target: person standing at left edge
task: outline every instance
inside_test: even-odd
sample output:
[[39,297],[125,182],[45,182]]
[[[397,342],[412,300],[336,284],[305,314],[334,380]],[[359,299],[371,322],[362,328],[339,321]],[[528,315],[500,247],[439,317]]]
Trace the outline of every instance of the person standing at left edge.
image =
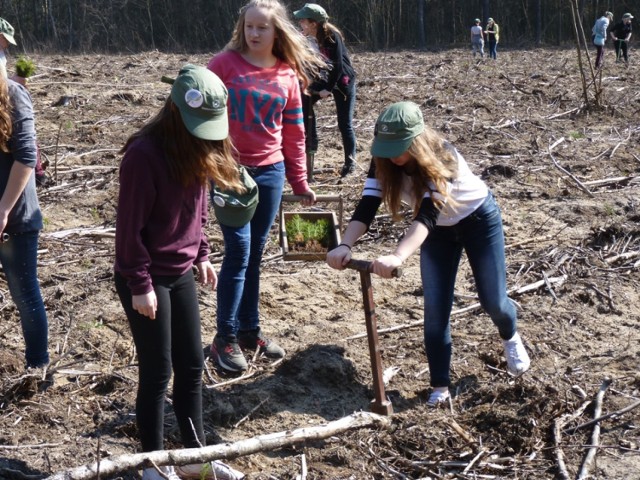
[[0,74],[0,241],[0,263],[5,274],[11,296],[18,309],[26,349],[25,353],[27,369],[45,367],[49,364],[48,343],[48,322],[37,276],[37,253],[39,233],[43,226],[43,220],[37,196],[34,170],[37,160],[36,136],[32,100],[26,88]]
[[[193,267],[197,267],[200,282],[216,288],[217,276],[208,258],[209,246],[203,229],[208,219],[207,185],[212,179],[219,186],[239,192],[243,189],[228,137],[227,91],[218,77],[203,67],[185,65],[175,80],[162,78],[173,85],[163,108],[145,125],[128,139],[121,151],[124,155],[120,169],[120,187],[116,223],[115,256],[115,286],[130,326],[138,357],[139,381],[136,402],[136,418],[143,452],[163,450],[165,397],[172,372],[174,376],[172,404],[185,448],[195,448],[205,445],[202,411],[202,374],[204,366],[199,305]],[[204,464],[160,467],[161,473],[154,468],[144,468],[142,480],[216,479],[235,480],[244,476],[219,461]]]

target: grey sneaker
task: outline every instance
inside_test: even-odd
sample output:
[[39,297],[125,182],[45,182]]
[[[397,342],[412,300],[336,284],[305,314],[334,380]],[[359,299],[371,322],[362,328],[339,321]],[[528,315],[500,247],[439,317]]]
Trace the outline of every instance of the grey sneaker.
[[233,372],[241,372],[247,370],[248,365],[235,337],[221,337],[216,334],[211,346],[211,353],[216,362],[222,369]]
[[269,358],[279,359],[285,357],[285,351],[273,341],[262,334],[260,327],[256,330],[238,332],[238,341],[240,348],[251,351],[255,351],[260,346],[260,353]]
[[431,393],[427,402],[427,406],[434,408],[445,404],[449,400],[450,396],[448,387],[434,387],[432,393]]
[[222,462],[218,461],[213,461],[205,464],[194,464],[174,467],[178,476],[183,480],[241,480],[246,476],[241,472],[234,469]]
[[509,340],[503,340],[504,349],[507,362],[507,369],[510,374],[514,376],[519,376],[528,370],[530,366],[530,359],[526,350],[518,333],[517,333]]
[[158,467],[164,476],[160,475],[156,468],[145,468],[142,476],[142,480],[165,480],[165,478],[169,480],[181,480],[179,476],[176,473],[173,466],[161,466],[163,467]]

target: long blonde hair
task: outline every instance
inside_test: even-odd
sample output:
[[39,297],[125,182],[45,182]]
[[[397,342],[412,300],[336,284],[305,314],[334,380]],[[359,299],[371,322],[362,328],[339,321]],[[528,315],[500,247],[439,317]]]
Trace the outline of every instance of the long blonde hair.
[[11,115],[13,108],[10,98],[8,86],[8,81],[0,75],[0,151],[7,153],[9,153],[8,143],[12,135],[12,119]]
[[418,213],[425,192],[429,191],[434,203],[440,210],[446,203],[455,207],[456,205],[449,192],[448,183],[457,177],[458,169],[458,162],[453,147],[444,140],[440,135],[426,125],[424,131],[415,137],[407,150],[414,162],[403,167],[397,166],[388,159],[375,157],[376,177],[382,188],[382,198],[394,220],[399,220],[401,216],[401,208],[403,176],[410,168],[411,187],[415,201],[412,207],[414,216]]
[[250,8],[259,8],[267,11],[274,25],[276,36],[272,52],[275,57],[289,65],[296,73],[305,90],[313,77],[318,75],[319,71],[327,66],[323,59],[310,47],[309,43],[290,20],[286,7],[278,0],[250,0],[241,9],[231,39],[227,45],[226,49],[244,53],[249,49],[244,33],[244,29],[246,13]]
[[221,190],[231,190],[244,194],[246,190],[242,184],[234,155],[234,149],[230,139],[218,140],[206,140],[198,138],[191,134],[184,125],[178,108],[168,96],[164,106],[157,114],[137,132],[130,136],[119,153],[125,153],[130,144],[135,140],[141,137],[149,137],[159,145],[165,154],[165,160],[171,177],[185,187],[196,182],[201,185],[207,185],[212,179]]

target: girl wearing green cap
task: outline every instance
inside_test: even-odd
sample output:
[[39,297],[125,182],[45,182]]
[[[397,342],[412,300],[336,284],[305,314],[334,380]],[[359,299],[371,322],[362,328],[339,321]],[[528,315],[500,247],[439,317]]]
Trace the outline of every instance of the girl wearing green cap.
[[481,304],[496,326],[502,339],[509,373],[517,377],[529,368],[530,360],[516,328],[516,308],[507,295],[503,229],[500,212],[493,196],[483,181],[473,173],[460,153],[434,131],[424,125],[422,114],[418,105],[410,102],[402,102],[391,105],[377,119],[371,152],[373,157],[362,197],[343,236],[343,243],[327,254],[327,263],[333,268],[342,269],[350,259],[353,245],[368,229],[382,201],[395,219],[401,219],[402,202],[407,202],[413,210],[413,220],[406,234],[391,253],[377,258],[373,263],[373,272],[386,278],[419,248],[422,284],[424,293],[424,338],[433,389],[428,402],[432,407],[449,399],[450,369],[452,346],[449,315],[452,307],[456,274],[464,250],[471,266]]
[[[204,360],[201,338],[201,323],[198,296],[193,268],[197,269],[201,283],[215,289],[218,283],[215,271],[208,258],[210,252],[204,228],[208,215],[208,185],[211,180],[224,189],[239,191],[243,189],[229,138],[226,106],[227,92],[220,79],[204,67],[185,65],[173,83],[171,94],[158,114],[129,138],[121,151],[124,155],[120,168],[120,185],[115,237],[115,286],[130,326],[137,353],[139,382],[136,403],[136,419],[143,452],[163,450],[163,429],[166,392],[173,372],[172,404],[185,448],[196,448],[205,444],[202,414],[202,375]],[[154,468],[145,468],[142,480],[192,478],[233,480],[243,476],[223,463],[212,462],[206,465],[162,466],[162,475]]]
[[[303,8],[294,12],[294,16],[299,22],[302,31],[305,36],[314,38],[323,57],[330,66],[327,76],[316,79],[309,89],[314,93],[311,98],[313,102],[333,95],[337,114],[338,126],[342,139],[344,154],[344,162],[340,174],[342,178],[355,171],[356,163],[356,141],[355,132],[352,125],[355,108],[356,90],[356,74],[347,51],[342,33],[337,27],[328,21],[329,17],[325,10],[319,5],[312,3],[306,3]],[[313,115],[307,132],[313,149],[317,149],[317,133],[315,117],[312,107],[309,114]]]

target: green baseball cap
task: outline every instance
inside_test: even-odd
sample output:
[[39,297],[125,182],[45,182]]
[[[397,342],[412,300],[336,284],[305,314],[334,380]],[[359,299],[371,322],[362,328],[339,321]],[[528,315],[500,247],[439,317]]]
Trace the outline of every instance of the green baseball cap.
[[325,22],[330,18],[324,8],[317,4],[311,3],[306,3],[302,9],[293,12],[293,14],[295,19],[309,19],[319,23]]
[[8,42],[16,46],[17,44],[14,38],[15,30],[8,21],[0,17],[0,34],[4,35]]
[[622,18],[625,19],[632,19],[635,17],[630,13],[625,13]]
[[171,99],[178,108],[182,119],[188,131],[196,137],[206,140],[222,140],[228,137],[228,128],[227,105],[228,92],[224,84],[217,75],[204,67],[187,64],[179,71],[178,77],[174,79],[163,77],[162,81],[172,84]]
[[258,205],[259,197],[257,184],[244,167],[239,166],[240,180],[245,188],[245,193],[240,194],[231,190],[220,190],[214,183],[210,193],[215,215],[220,224],[232,227],[238,228],[247,224],[252,218]]
[[371,148],[371,152],[372,156],[382,158],[391,158],[398,157],[408,149],[414,138],[423,132],[425,128],[422,113],[418,105],[412,102],[398,102],[390,106],[383,111],[377,119],[374,132],[374,139]]

